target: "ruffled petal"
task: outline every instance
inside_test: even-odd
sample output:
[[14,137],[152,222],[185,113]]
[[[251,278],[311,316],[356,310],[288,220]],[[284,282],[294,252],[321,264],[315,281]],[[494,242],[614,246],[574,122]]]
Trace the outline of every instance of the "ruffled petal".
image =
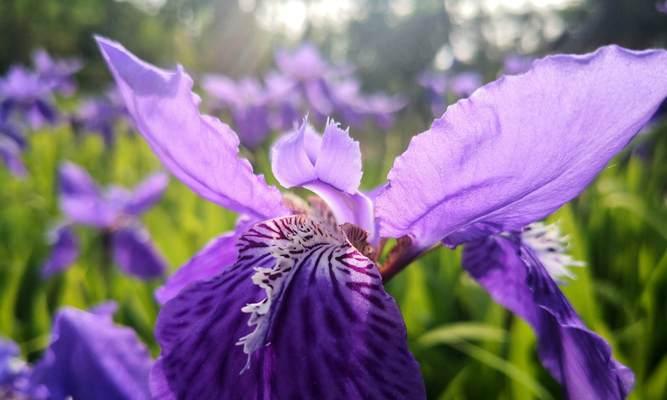
[[43,384],[48,390],[50,400],[63,400],[69,398],[111,400],[122,399],[143,400],[149,398],[148,379],[151,361],[148,351],[131,329],[114,325],[109,315],[100,315],[67,307],[58,312],[53,325],[52,342],[35,369],[32,377],[36,384]]
[[146,179],[135,188],[132,193],[126,209],[129,214],[136,215],[140,214],[146,211],[159,201],[167,187],[168,183],[168,176],[162,173],[158,173]]
[[52,248],[49,257],[42,267],[41,273],[43,277],[48,277],[56,273],[60,273],[72,265],[79,255],[79,242],[70,225],[61,225],[53,229],[49,234],[49,238]]
[[150,279],[162,276],[166,270],[166,263],[151,241],[147,231],[140,227],[127,227],[114,232],[112,237],[113,253],[114,260],[121,268],[126,273],[137,277],[141,279]]
[[418,366],[407,347],[405,327],[395,302],[383,289],[381,278],[375,265],[347,242],[341,232],[303,216],[276,219],[257,224],[239,239],[238,262],[213,279],[192,285],[166,304],[160,313],[156,333],[163,352],[151,374],[152,393],[158,399],[196,398],[201,399],[241,398],[256,399],[318,398],[423,399],[425,394]]
[[272,149],[272,168],[275,176],[282,185],[288,188],[300,186],[315,193],[327,202],[339,223],[350,223],[360,226],[374,236],[373,204],[365,195],[358,190],[362,174],[361,155],[359,144],[350,137],[348,132],[341,129],[332,121],[328,122],[324,133],[321,137],[304,121],[300,127],[290,134],[284,136],[276,142]]
[[633,372],[612,358],[610,346],[598,335],[586,328],[532,249],[515,238],[500,236],[493,236],[464,246],[463,264],[466,269],[490,294],[496,301],[520,316],[532,325],[538,337],[538,349],[542,363],[563,386],[564,391],[569,399],[624,399],[632,388],[634,381]]
[[382,237],[397,237],[410,234],[426,247],[446,237],[449,245],[499,232],[516,230],[549,214],[579,194],[616,153],[624,147],[650,118],[667,94],[667,52],[658,50],[636,52],[609,45],[589,54],[580,56],[558,55],[536,61],[527,73],[503,78],[478,90],[469,98],[450,106],[441,119],[435,121],[430,130],[413,138],[407,151],[397,158],[389,175],[389,187],[378,197],[376,213],[380,221]]
[[117,83],[127,106],[140,132],[167,168],[179,179],[201,196],[224,207],[261,218],[268,218],[288,213],[277,189],[266,184],[263,177],[254,175],[250,163],[238,155],[239,139],[231,129],[217,119],[199,113],[198,106],[199,100],[192,92],[192,80],[180,65],[175,71],[164,71],[140,60],[119,44],[110,40],[98,37],[98,44]]
[[111,225],[118,216],[118,211],[115,207],[111,207],[102,196],[97,186],[88,173],[82,168],[70,162],[64,162],[59,169],[59,174],[60,206],[63,212],[74,222],[99,227],[107,227]]

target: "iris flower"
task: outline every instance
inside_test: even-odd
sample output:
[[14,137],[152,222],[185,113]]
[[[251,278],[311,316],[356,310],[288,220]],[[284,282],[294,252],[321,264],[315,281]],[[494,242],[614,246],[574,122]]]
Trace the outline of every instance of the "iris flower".
[[[583,56],[552,56],[537,62],[528,73],[499,79],[455,104],[426,132],[416,136],[405,153],[397,158],[386,185],[370,197],[359,190],[361,156],[358,144],[333,122],[328,123],[322,136],[308,133],[304,126],[278,141],[272,152],[273,173],[284,187],[304,187],[318,195],[307,203],[281,194],[253,172],[249,163],[238,156],[238,138],[226,124],[200,113],[191,80],[181,66],[170,72],[143,62],[112,40],[96,39],[141,134],[170,171],[199,195],[245,216],[236,230],[215,239],[185,267],[191,274],[177,274],[174,290],[162,292],[163,305],[155,331],[162,352],[151,373],[151,387],[154,398],[326,398],[421,399],[426,395],[418,366],[408,349],[404,324],[394,300],[383,290],[384,282],[434,245],[465,245],[464,267],[501,303],[532,323],[538,333],[540,358],[570,398],[620,399],[626,396],[632,385],[632,373],[612,358],[606,341],[587,329],[564,297],[550,272],[562,272],[570,262],[553,230],[536,223],[581,192],[614,155],[626,145],[657,108],[667,92],[667,53],[660,51],[633,52],[612,45]],[[381,238],[399,239],[382,266],[376,262]]]
[[43,49],[39,49],[33,53],[32,57],[35,70],[42,83],[55,91],[65,95],[72,95],[76,89],[76,84],[72,76],[79,71],[83,66],[81,61],[75,58],[58,59],[54,59]]
[[112,147],[115,140],[114,132],[119,121],[127,117],[127,112],[119,94],[112,90],[110,90],[102,96],[88,99],[83,102],[75,114],[71,117],[71,121],[73,128],[76,132],[93,133],[97,133],[101,135],[107,148]]
[[25,125],[32,129],[37,129],[57,121],[58,115],[52,99],[52,89],[41,81],[39,75],[21,66],[13,66],[0,81],[0,113],[5,121],[17,124],[21,127]]
[[168,183],[166,175],[158,174],[151,176],[130,191],[118,186],[110,186],[106,191],[101,191],[86,171],[72,163],[64,163],[59,170],[60,200],[61,209],[67,219],[51,231],[50,238],[52,245],[51,254],[43,266],[42,272],[44,276],[50,276],[67,268],[75,261],[79,253],[79,244],[73,229],[73,223],[96,228],[102,232],[103,238],[109,238],[104,243],[114,260],[124,272],[142,279],[149,279],[162,276],[166,268],[165,262],[151,242],[148,233],[139,220],[139,216],[153,206],[161,197]]
[[214,109],[218,111],[229,110],[242,144],[249,149],[255,149],[265,141],[271,130],[268,109],[269,96],[258,80],[251,78],[243,78],[237,82],[225,76],[219,75],[208,75],[203,78],[202,86],[214,103]]
[[132,329],[115,325],[111,319],[116,307],[114,303],[106,303],[89,311],[66,307],[59,310],[54,319],[50,345],[33,367],[21,360],[18,347],[11,342],[0,340],[0,396],[4,399],[22,399],[47,400],[84,399],[117,400],[121,399],[144,400],[149,398],[148,377],[152,362],[150,354]]

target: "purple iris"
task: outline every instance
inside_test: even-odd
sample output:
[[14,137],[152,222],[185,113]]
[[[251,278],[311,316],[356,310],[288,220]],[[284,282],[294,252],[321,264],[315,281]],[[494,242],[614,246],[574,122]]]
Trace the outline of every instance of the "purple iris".
[[268,103],[269,99],[267,93],[258,80],[249,77],[242,79],[237,82],[225,76],[219,75],[209,75],[204,77],[202,86],[214,102],[214,111],[229,110],[242,143],[245,147],[253,149],[262,144],[270,133],[271,128],[269,122]]
[[73,229],[74,223],[99,229],[105,241],[103,245],[124,272],[142,279],[149,279],[162,276],[166,268],[165,261],[151,242],[148,233],[139,220],[139,216],[153,206],[161,197],[168,183],[167,175],[159,174],[151,176],[130,191],[114,185],[102,192],[86,171],[72,163],[65,163],[59,168],[60,206],[66,217],[66,222],[60,224],[50,232],[50,240],[52,244],[51,254],[43,266],[42,272],[45,277],[61,272],[71,265],[79,256],[79,244]]
[[41,82],[51,89],[65,95],[72,95],[76,89],[76,84],[72,76],[79,71],[83,66],[81,61],[75,58],[59,59],[54,59],[43,49],[39,49],[32,54],[33,62],[35,70]]
[[127,111],[119,95],[113,90],[109,90],[104,95],[86,100],[81,104],[77,111],[71,118],[71,123],[76,132],[93,133],[97,133],[101,135],[107,147],[112,147],[115,140],[114,132],[119,122],[127,117]]
[[[372,196],[360,192],[361,156],[358,143],[330,120],[321,135],[304,125],[279,140],[272,149],[272,171],[283,187],[303,187],[318,195],[305,201],[281,194],[253,172],[249,163],[238,155],[238,137],[225,123],[200,113],[191,80],[182,67],[167,72],[143,62],[116,43],[99,37],[97,41],[141,134],[170,171],[200,196],[244,215],[236,229],[213,240],[169,281],[157,295],[164,304],[155,330],[162,353],[151,373],[151,387],[154,398],[326,398],[420,399],[426,397],[418,366],[407,347],[405,328],[395,302],[383,289],[383,283],[432,246],[464,244],[464,267],[500,302],[532,323],[538,334],[540,356],[546,368],[562,383],[568,398],[624,398],[632,387],[633,373],[611,358],[608,344],[585,327],[560,291],[552,275],[567,275],[567,265],[577,265],[566,253],[556,229],[535,223],[577,195],[648,120],[667,93],[666,51],[635,52],[611,46],[584,56],[554,56],[537,62],[527,74],[502,78],[452,106],[428,131],[415,137],[406,152],[397,159],[384,188]],[[399,239],[382,266],[377,266],[383,237]]]
[[52,99],[52,88],[42,82],[39,75],[21,66],[13,66],[0,81],[0,114],[5,122],[9,122],[21,127],[26,125],[32,129],[37,129],[57,121],[58,115]]
[[9,171],[14,175],[20,177],[25,176],[26,170],[20,155],[26,146],[26,140],[16,127],[15,125],[8,121],[4,120],[2,113],[0,113],[0,158]]
[[149,352],[131,328],[115,325],[111,319],[116,307],[114,303],[107,303],[88,311],[67,307],[60,309],[53,322],[51,344],[32,368],[19,358],[18,348],[10,342],[0,341],[0,398],[45,400],[86,399],[117,400],[123,399],[142,400],[149,398],[148,377],[152,362]]

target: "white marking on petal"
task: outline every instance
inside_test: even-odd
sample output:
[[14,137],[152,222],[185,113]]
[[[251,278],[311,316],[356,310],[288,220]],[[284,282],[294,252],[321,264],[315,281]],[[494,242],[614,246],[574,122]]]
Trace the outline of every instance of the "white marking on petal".
[[585,263],[577,260],[567,253],[568,248],[567,237],[562,235],[557,224],[547,224],[540,222],[528,225],[521,231],[521,238],[522,242],[531,248],[540,260],[551,277],[557,282],[561,283],[566,278],[573,279],[574,275],[568,267],[580,267],[585,266]]
[[267,336],[272,324],[274,313],[271,306],[279,303],[285,291],[295,274],[306,258],[312,255],[316,248],[324,246],[337,249],[334,253],[342,253],[345,247],[351,247],[344,234],[338,227],[330,225],[324,221],[311,219],[302,215],[268,221],[258,224],[249,230],[239,242],[248,238],[264,244],[259,251],[269,253],[276,262],[274,268],[255,268],[255,273],[252,277],[253,283],[266,291],[266,298],[256,303],[248,304],[240,310],[251,315],[247,325],[256,329],[238,340],[237,345],[243,346],[243,350],[248,356],[248,360],[241,373],[250,368],[250,359],[253,352],[268,344]]

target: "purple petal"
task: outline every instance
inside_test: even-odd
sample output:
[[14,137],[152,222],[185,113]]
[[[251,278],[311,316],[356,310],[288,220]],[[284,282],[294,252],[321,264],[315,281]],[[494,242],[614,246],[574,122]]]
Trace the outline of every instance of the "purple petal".
[[11,139],[1,136],[0,137],[0,159],[12,174],[17,177],[24,177],[26,174],[26,169],[21,158],[21,149],[17,143]]
[[464,245],[463,263],[465,268],[491,295],[495,300],[523,318],[532,325],[538,335],[538,350],[543,364],[564,387],[564,391],[570,399],[624,399],[631,389],[634,381],[632,372],[612,358],[610,346],[602,338],[586,328],[532,249],[511,238],[498,236],[494,236]]
[[111,206],[107,202],[102,196],[97,186],[88,173],[80,167],[70,162],[65,162],[59,167],[60,202],[60,206],[63,212],[73,221],[79,223],[103,228],[112,225],[118,216],[118,210]]
[[140,132],[164,164],[174,175],[202,197],[233,210],[262,218],[271,217],[288,213],[276,188],[267,185],[262,176],[254,175],[250,163],[238,155],[238,138],[230,128],[216,119],[199,113],[198,100],[192,92],[192,80],[180,66],[174,71],[165,71],[143,62],[115,42],[98,37],[98,44],[117,83],[129,110]]
[[377,200],[376,214],[380,220],[382,237],[399,237],[410,233],[425,247],[446,237],[449,245],[495,232],[516,230],[549,214],[579,194],[615,154],[627,144],[652,115],[667,93],[667,51],[629,51],[613,45],[584,56],[553,56],[535,62],[532,69],[525,74],[505,77],[480,89],[470,98],[456,102],[428,131],[413,138],[407,151],[397,159],[389,175],[389,185]]
[[450,90],[457,96],[461,97],[465,97],[470,95],[477,89],[482,85],[482,77],[480,73],[474,72],[464,72],[459,74],[452,78]]
[[148,378],[151,361],[148,351],[131,329],[114,325],[108,315],[102,316],[72,308],[64,308],[57,315],[54,322],[51,344],[34,370],[33,378],[37,383],[45,385],[49,392],[49,400],[63,400],[67,398],[84,399],[133,399],[140,400],[149,399]]
[[160,200],[168,184],[168,176],[162,173],[158,173],[147,178],[134,189],[126,209],[129,214],[138,215],[150,209],[154,204]]
[[207,280],[219,275],[224,269],[232,265],[236,262],[238,253],[236,246],[236,242],[243,230],[226,233],[213,239],[191,259],[177,270],[167,281],[164,285],[156,290],[155,295],[159,303],[163,304],[175,297],[180,292],[185,288],[195,282]]
[[315,80],[324,76],[329,71],[329,66],[321,56],[317,48],[310,43],[306,43],[297,48],[292,51],[280,50],[276,53],[275,60],[277,65],[281,72],[293,79],[303,81]]
[[77,238],[70,225],[62,225],[55,228],[49,235],[52,248],[49,257],[42,267],[41,273],[44,278],[49,277],[54,274],[62,272],[72,265],[79,255],[79,243]]
[[305,120],[300,127],[291,134],[286,135],[277,142],[272,149],[272,167],[274,174],[283,187],[303,186],[317,180],[330,185],[336,189],[351,194],[357,193],[362,174],[361,155],[359,144],[349,136],[349,132],[341,129],[332,121],[328,122],[321,140],[308,126]]
[[301,126],[292,133],[284,136],[276,142],[272,149],[272,167],[274,174],[280,183],[287,188],[301,186],[317,194],[327,202],[340,224],[348,222],[362,227],[374,236],[373,206],[369,199],[358,190],[362,174],[361,155],[359,144],[350,137],[348,131],[343,131],[332,121],[328,123],[321,138],[307,124],[305,119]]
[[340,233],[303,216],[277,219],[256,224],[239,241],[239,258],[236,264],[226,269],[216,279],[191,285],[163,307],[159,316],[156,334],[163,352],[151,373],[152,394],[158,399],[309,398],[424,399],[425,393],[418,366],[407,347],[405,328],[395,302],[383,289],[381,278],[374,264],[350,245]]
[[113,233],[113,254],[115,262],[119,265],[124,272],[142,279],[150,279],[162,276],[166,269],[166,263],[151,241],[147,231],[143,228],[130,227],[119,230]]

